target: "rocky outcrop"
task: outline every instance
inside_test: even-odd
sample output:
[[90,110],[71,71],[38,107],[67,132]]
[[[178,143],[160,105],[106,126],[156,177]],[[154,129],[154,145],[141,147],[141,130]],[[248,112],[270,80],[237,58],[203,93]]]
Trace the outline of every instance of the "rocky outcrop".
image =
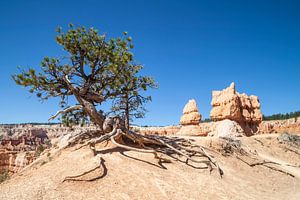
[[0,173],[7,171],[10,173],[15,173],[24,167],[32,162],[37,156],[37,152],[47,147],[46,142],[48,139],[47,134],[39,129],[31,129],[29,130],[24,130],[21,132],[12,132],[15,134],[10,135],[4,134],[1,136],[2,138],[0,141]]
[[136,126],[132,127],[132,129],[133,131],[138,132],[142,134],[149,135],[149,134],[154,135],[173,135],[177,133],[180,129],[180,126],[173,126],[155,127],[139,127]]
[[211,124],[212,128],[213,131],[209,133],[209,136],[220,137],[239,137],[244,135],[245,133],[242,127],[236,122],[231,120],[226,119],[221,121],[215,122]]
[[192,99],[188,101],[188,102],[185,106],[183,110],[183,115],[180,119],[180,124],[184,126],[187,125],[198,125],[201,119],[201,116],[197,107],[196,101],[193,99]]
[[32,162],[35,158],[35,152],[33,151],[24,152],[14,151],[6,151],[2,149],[0,152],[0,174],[1,174],[5,171],[6,171],[10,173],[15,173],[22,169],[24,167]]
[[[214,136],[218,137],[219,136],[223,137],[229,133],[233,136],[238,136],[245,135],[243,127],[238,123],[234,121],[230,120],[220,120],[222,121],[210,122],[202,122],[198,125],[180,126],[175,126],[153,127],[139,127],[137,126],[133,127],[133,130],[140,133],[145,134],[170,135],[180,134],[185,135],[196,135],[206,136],[204,135]],[[300,134],[300,117],[286,120],[282,120],[262,121],[259,125],[259,129],[256,134],[282,133]]]
[[52,144],[54,146],[63,147],[69,141],[67,141],[70,136],[80,132],[81,131],[94,130],[98,127],[90,125],[87,125],[83,127],[79,126],[70,127],[66,127],[60,124],[54,125],[41,125],[21,124],[19,125],[0,125],[0,173],[7,171],[11,173],[15,173],[21,169],[25,166],[29,164],[37,157],[37,153],[40,151],[39,147],[45,148]]
[[188,101],[183,110],[183,114],[181,118],[180,119],[180,124],[182,125],[180,129],[177,133],[179,135],[186,135],[195,136],[193,135],[201,136],[205,136],[208,134],[207,133],[202,131],[204,130],[199,125],[201,118],[201,114],[200,114],[195,100],[193,99],[192,99]]
[[197,135],[204,136],[213,131],[214,130],[213,123],[214,122],[204,122],[206,123],[201,123],[198,125],[178,126],[174,126],[154,127],[156,126],[150,127],[140,127],[136,126],[132,127],[132,130],[139,133],[143,134],[162,135],[173,135],[177,134],[188,135]]
[[235,85],[233,82],[229,87],[221,91],[212,91],[212,99],[211,104],[213,107],[210,113],[210,116],[213,121],[218,121],[226,119],[232,120],[238,122],[243,128],[247,134],[252,134],[258,130],[258,126],[262,120],[262,115],[260,109],[260,103],[258,97],[253,95],[249,96],[243,93],[243,94],[236,92]]
[[247,123],[260,123],[262,120],[262,114],[260,108],[260,103],[258,97],[253,95],[249,96],[248,97],[245,93],[241,94],[238,93],[238,94],[241,104],[242,121],[246,122]]
[[237,94],[236,94],[234,82],[229,87],[221,91],[212,91],[212,99],[211,104],[213,108],[212,109],[210,113],[210,116],[212,120],[217,121],[227,119],[237,121],[241,120],[241,115],[240,104],[238,96]]
[[296,118],[293,118],[285,120],[279,120],[263,121],[259,126],[259,133],[263,134],[274,133],[285,133],[296,134],[300,134],[300,117]]

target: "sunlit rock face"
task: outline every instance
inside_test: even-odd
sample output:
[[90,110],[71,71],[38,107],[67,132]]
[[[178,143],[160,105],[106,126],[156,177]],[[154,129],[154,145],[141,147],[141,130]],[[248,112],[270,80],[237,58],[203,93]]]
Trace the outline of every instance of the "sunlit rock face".
[[211,123],[212,129],[213,131],[209,133],[209,136],[220,137],[240,137],[245,135],[244,129],[236,122],[232,120],[227,119]]
[[205,132],[203,132],[203,127],[199,125],[201,118],[201,114],[200,114],[195,100],[193,99],[192,99],[188,101],[188,103],[184,106],[183,110],[183,114],[180,119],[181,128],[180,129],[177,133],[177,135],[181,135],[198,136],[204,136],[208,134]]
[[293,118],[285,120],[279,120],[263,121],[259,126],[259,133],[265,134],[272,133],[285,133],[296,134],[300,134],[300,117],[296,118]]
[[177,133],[180,129],[180,126],[173,126],[155,127],[143,127],[133,126],[132,129],[133,131],[138,132],[142,134],[149,135],[173,135]]
[[16,139],[10,139],[8,138],[1,140],[0,147],[0,173],[7,171],[13,173],[17,172],[24,167],[33,161],[35,157],[35,153],[37,146],[37,144],[43,144],[41,143],[37,143],[28,139],[24,136],[23,137]]
[[45,141],[49,139],[46,133],[43,129],[30,128],[22,127],[20,130],[19,126],[16,130],[16,127],[2,127],[1,129],[2,135],[1,133],[0,148],[0,173],[6,171],[10,173],[16,173],[24,167],[32,162],[36,158],[36,154],[37,148],[41,145],[46,147]]
[[194,99],[192,99],[188,101],[188,102],[185,106],[183,110],[183,114],[180,120],[180,124],[184,126],[187,125],[198,125],[201,119],[201,115],[198,110],[196,102]]
[[213,107],[210,113],[211,120],[218,121],[225,119],[228,119],[236,121],[240,121],[242,118],[242,114],[240,108],[240,101],[238,96],[236,92],[234,83],[232,83],[229,87],[221,91],[212,91],[212,99],[211,104]]
[[10,151],[3,151],[3,149],[0,153],[0,173],[2,173],[5,171],[12,173],[16,173],[27,165],[31,163],[35,158],[35,153],[32,151],[28,152]]
[[243,94],[236,92],[235,85],[233,82],[229,87],[221,91],[213,91],[212,94],[212,102],[211,100],[212,109],[210,113],[210,116],[213,121],[219,121],[227,119],[235,121],[239,123],[244,129],[246,134],[252,134],[258,131],[258,127],[262,120],[262,115],[260,109],[260,105],[259,98],[253,95],[249,96],[243,93]]
[[75,126],[71,128],[60,125],[62,124],[52,125],[41,125],[21,124],[18,125],[0,125],[0,173],[7,171],[11,173],[17,172],[25,166],[31,163],[37,156],[36,154],[39,147],[47,148],[53,144],[57,144],[65,135],[69,135],[73,133],[77,133],[81,131],[94,130],[98,127],[91,125],[87,125],[83,127],[79,126]]

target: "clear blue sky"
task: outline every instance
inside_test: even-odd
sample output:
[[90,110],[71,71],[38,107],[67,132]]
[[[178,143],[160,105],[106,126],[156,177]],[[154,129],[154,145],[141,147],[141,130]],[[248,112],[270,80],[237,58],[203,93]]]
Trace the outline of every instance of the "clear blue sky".
[[61,50],[54,40],[55,34],[55,28],[59,25],[65,27],[70,22],[79,25],[92,26],[104,32],[109,36],[117,36],[126,31],[133,37],[135,46],[134,52],[136,60],[145,65],[144,74],[154,76],[161,87],[157,90],[149,91],[153,98],[153,103],[146,105],[149,111],[145,119],[134,121],[143,125],[160,125],[177,124],[184,106],[188,99],[195,98],[203,118],[209,117],[211,96],[211,91],[226,88],[233,80],[239,92],[258,95],[260,99],[262,112],[267,115],[280,112],[290,112],[300,109],[300,5],[299,1],[254,0],[216,1],[182,1],[154,1],[128,1],[124,0],[116,1],[103,1],[89,0],[73,1],[54,0],[50,1],[9,0],[0,2],[0,123],[39,122],[46,122],[49,116],[58,110],[57,100],[41,103],[19,86],[15,85],[10,76],[17,71],[16,66],[31,67],[38,67],[41,60],[44,56],[61,56]]

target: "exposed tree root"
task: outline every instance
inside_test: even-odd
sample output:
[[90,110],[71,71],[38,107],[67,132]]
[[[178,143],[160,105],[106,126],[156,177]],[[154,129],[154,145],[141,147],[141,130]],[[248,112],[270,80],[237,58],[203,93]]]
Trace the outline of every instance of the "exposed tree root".
[[[100,157],[100,164],[92,169],[89,170],[82,173],[78,175],[73,176],[69,176],[65,177],[63,181],[61,182],[70,181],[84,181],[91,182],[101,178],[106,174],[106,170],[107,170],[104,164],[104,159]],[[102,174],[99,176],[89,179],[78,179],[81,177],[95,171],[96,170],[101,168],[102,165],[103,170],[103,174]]]
[[[268,165],[269,164],[282,165],[282,164],[271,161],[265,161],[265,160],[253,163],[250,163],[238,156],[235,157],[240,160],[249,166],[252,167],[259,165],[265,167],[266,167],[275,171],[277,171],[283,173],[292,177],[294,177],[296,176],[288,172],[281,169],[279,169],[275,167]],[[290,166],[289,164],[288,166]]]
[[274,167],[267,165],[261,165],[263,166],[273,170],[276,171],[283,173],[290,176],[294,178],[296,176],[288,172]]
[[300,152],[296,150],[290,149],[292,148],[285,147],[285,149],[294,153],[298,155],[300,155]]
[[252,167],[260,165],[270,164],[281,165],[281,164],[271,161],[265,161],[265,160],[253,162],[249,162],[242,158],[243,157],[237,156],[235,157],[248,165],[248,166]]
[[[227,142],[223,146],[223,150],[225,153],[225,155],[231,154],[235,155],[236,158],[240,160],[244,163],[251,167],[260,166],[261,166],[283,173],[292,177],[296,176],[284,170],[278,168],[274,166],[270,166],[270,164],[279,166],[286,165],[284,166],[299,167],[294,165],[278,163],[273,161],[272,161],[261,159],[258,155],[256,151],[251,151],[251,149],[247,148],[248,149],[243,148],[241,142],[230,138],[221,138]],[[246,160],[251,160],[249,161]]]
[[[104,135],[102,135],[99,137],[91,139],[86,142],[75,149],[76,150],[78,150],[86,146],[90,145],[94,146],[97,143],[101,143],[101,142],[109,140],[111,137],[117,134],[117,130],[115,127],[111,132]],[[75,144],[76,140],[75,140],[71,140],[74,141]]]
[[[185,162],[188,166],[188,162],[191,161],[195,163],[203,163],[212,171],[213,167],[211,166],[213,165],[217,168],[218,172],[221,177],[225,174],[218,164],[204,149],[204,148],[198,145],[192,145],[192,143],[188,140],[181,138],[170,138],[162,136],[152,135],[138,135],[133,132],[129,132],[132,134],[136,136],[141,137],[138,139],[143,140],[141,138],[145,138],[147,142],[153,141],[154,144],[158,144],[165,147],[164,151],[165,150],[169,150],[163,152],[167,155],[174,154],[186,158],[186,162]],[[197,157],[195,156],[202,157],[206,157],[207,160],[197,160],[191,157]],[[199,150],[194,149],[191,147],[198,148]],[[189,148],[186,147],[189,146]]]
[[256,138],[253,139],[258,142],[263,146],[264,146],[263,142],[260,140]]
[[131,147],[126,145],[120,144],[116,142],[115,137],[121,136],[122,134],[121,130],[119,129],[118,128],[117,134],[112,136],[111,138],[110,136],[110,141],[111,139],[112,143],[121,148],[123,148],[129,150],[140,152],[145,153],[158,153],[155,150],[151,149],[142,149]]
[[[160,161],[158,162],[171,162],[170,160],[162,157],[162,155],[165,155],[180,161],[181,158],[185,158],[185,162],[188,166],[192,166],[199,169],[208,168],[211,172],[215,167],[221,177],[225,174],[217,162],[212,156],[207,153],[203,147],[198,145],[192,144],[192,141],[183,138],[173,137],[160,136],[156,135],[142,135],[129,130],[124,131],[119,128],[114,128],[111,132],[103,135],[99,137],[90,139],[75,149],[75,151],[84,147],[89,146],[96,156],[95,144],[110,140],[116,146],[127,150],[139,152],[144,153],[149,153],[154,154],[154,157]],[[72,139],[72,144],[76,143],[81,136],[77,134],[76,138]],[[196,163],[206,165],[203,167],[195,167],[190,163]],[[87,173],[95,170],[97,168],[87,171]],[[77,177],[67,177],[67,179],[76,178]],[[194,159],[197,157],[201,158],[203,159]],[[77,176],[85,175],[85,173]]]

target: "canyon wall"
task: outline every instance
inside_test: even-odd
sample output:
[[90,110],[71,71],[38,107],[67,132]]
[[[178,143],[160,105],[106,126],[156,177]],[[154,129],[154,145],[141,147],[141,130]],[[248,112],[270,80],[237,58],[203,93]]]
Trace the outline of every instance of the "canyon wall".
[[71,128],[60,125],[40,125],[23,124],[19,125],[0,125],[0,174],[6,171],[13,173],[17,172],[25,166],[31,163],[40,154],[42,150],[46,148],[51,147],[51,144],[56,142],[62,138],[63,136],[74,132],[78,132],[88,130],[94,130],[97,128],[94,126],[90,126],[88,125],[84,127],[79,126],[75,126]]
[[42,149],[47,148],[46,142],[48,138],[45,132],[38,129],[31,129],[33,130],[25,131],[25,133],[23,129],[22,134],[14,131],[15,135],[9,135],[1,134],[2,139],[0,141],[0,173],[6,171],[10,173],[14,173],[18,171],[24,167],[32,162],[37,156],[38,151],[42,151]]

